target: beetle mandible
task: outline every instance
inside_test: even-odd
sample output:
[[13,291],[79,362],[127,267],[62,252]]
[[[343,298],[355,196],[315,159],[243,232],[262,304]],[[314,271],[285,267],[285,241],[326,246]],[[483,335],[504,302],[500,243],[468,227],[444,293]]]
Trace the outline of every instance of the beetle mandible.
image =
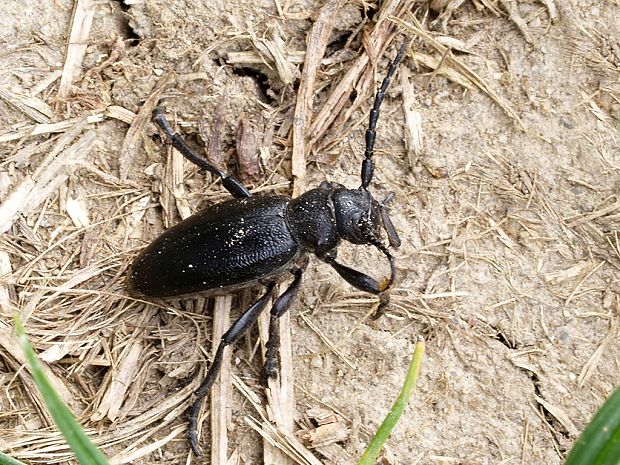
[[[205,378],[195,393],[195,400],[190,408],[188,437],[191,448],[198,455],[197,419],[202,401],[212,386],[221,367],[224,349],[237,341],[244,332],[253,325],[274,294],[275,284],[279,277],[289,271],[294,278],[282,294],[275,299],[271,307],[269,336],[265,366],[266,376],[277,376],[277,339],[278,318],[288,310],[298,292],[308,253],[312,253],[329,265],[343,278],[357,289],[380,296],[380,303],[376,315],[380,315],[389,302],[388,290],[395,280],[396,268],[393,257],[381,240],[381,230],[385,230],[390,247],[398,248],[400,240],[388,214],[386,205],[392,195],[380,202],[375,199],[368,189],[373,177],[373,152],[380,107],[392,78],[408,47],[407,40],[401,46],[376,94],[365,136],[366,147],[361,169],[361,186],[356,189],[349,189],[340,184],[326,182],[296,198],[280,195],[253,196],[242,183],[218,169],[206,159],[196,154],[170,126],[161,108],[154,109],[154,120],[177,150],[190,161],[221,179],[224,187],[235,198],[206,208],[170,228],[158,237],[139,254],[129,269],[127,283],[128,291],[135,296],[160,298],[181,296],[204,291],[225,293],[238,288],[259,283],[266,286],[266,292],[247,309],[224,334]],[[388,258],[391,276],[378,281],[368,275],[340,263],[336,259],[337,247],[342,238],[354,244],[374,246]]]

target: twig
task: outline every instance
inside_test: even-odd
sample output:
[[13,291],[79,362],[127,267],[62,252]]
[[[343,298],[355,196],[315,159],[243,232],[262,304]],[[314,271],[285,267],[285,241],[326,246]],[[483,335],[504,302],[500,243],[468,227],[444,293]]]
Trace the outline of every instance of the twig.
[[58,95],[59,98],[64,98],[68,96],[70,87],[81,71],[82,63],[88,43],[90,32],[95,11],[96,3],[94,0],[78,0],[75,5],[72,18],[71,31],[62,74],[59,86]]
[[308,38],[308,44],[298,93],[293,125],[293,149],[292,158],[293,196],[295,197],[305,190],[306,158],[306,143],[312,111],[312,103],[317,73],[325,52],[326,47],[331,34],[336,14],[340,10],[341,0],[328,0],[321,9]]
[[123,142],[119,155],[119,161],[120,177],[121,181],[125,181],[129,173],[131,165],[136,154],[139,150],[141,146],[141,142],[145,127],[150,120],[152,112],[159,100],[161,94],[164,89],[174,78],[174,73],[168,70],[158,81],[152,93],[147,99],[135,118],[130,127]]
[[[232,383],[231,372],[231,350],[226,350],[224,356],[220,372],[211,390],[210,396],[211,400],[210,408],[211,412],[211,464],[225,464],[227,460],[227,451],[228,445],[227,426],[230,420],[230,395]],[[232,295],[216,296],[213,314],[213,336],[212,340],[214,355],[222,336],[230,326],[230,312],[232,301]]]

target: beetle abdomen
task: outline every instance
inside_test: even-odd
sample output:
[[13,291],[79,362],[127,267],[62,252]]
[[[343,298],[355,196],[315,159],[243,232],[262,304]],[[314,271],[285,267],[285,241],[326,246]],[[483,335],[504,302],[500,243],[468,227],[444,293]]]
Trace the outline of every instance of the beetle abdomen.
[[288,267],[296,257],[298,250],[297,244],[289,231],[284,218],[286,205],[291,199],[283,196],[266,196],[231,200],[205,208],[166,231],[140,253],[132,265],[128,277],[128,287],[132,293],[155,297],[170,297],[249,283]]

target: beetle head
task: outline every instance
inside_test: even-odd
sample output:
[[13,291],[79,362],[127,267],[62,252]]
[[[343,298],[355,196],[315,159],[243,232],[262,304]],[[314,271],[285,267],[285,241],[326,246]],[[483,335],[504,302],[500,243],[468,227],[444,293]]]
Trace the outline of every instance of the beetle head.
[[394,195],[388,195],[384,201],[378,202],[367,189],[361,187],[355,190],[338,187],[334,190],[332,197],[337,228],[339,236],[355,244],[369,244],[380,250],[389,260],[391,275],[389,279],[382,284],[382,291],[386,290],[393,284],[396,274],[396,269],[393,257],[381,240],[381,229],[385,230],[391,247],[396,248],[400,246],[400,240],[388,214],[386,205]]
[[397,248],[400,244],[400,240],[387,211],[387,203],[394,197],[391,193],[384,201],[378,202],[367,189],[361,188],[355,190],[341,187],[335,189],[332,198],[334,206],[336,222],[339,236],[355,244],[370,244],[376,246],[381,243],[381,229],[385,230],[390,246]]

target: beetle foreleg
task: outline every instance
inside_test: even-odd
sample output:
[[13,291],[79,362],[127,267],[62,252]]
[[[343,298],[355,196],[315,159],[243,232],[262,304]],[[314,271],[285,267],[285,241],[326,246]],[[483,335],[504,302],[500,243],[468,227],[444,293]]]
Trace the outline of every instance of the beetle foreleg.
[[297,295],[300,285],[303,272],[303,267],[294,272],[294,279],[285,291],[277,298],[272,307],[270,313],[269,337],[266,345],[266,349],[264,371],[266,378],[276,378],[278,371],[278,361],[277,354],[280,343],[279,334],[279,319],[290,307]]
[[337,262],[334,257],[330,255],[319,257],[328,264],[344,279],[350,284],[359,290],[377,295],[381,293],[385,290],[385,285],[380,283],[370,276],[364,273]]
[[221,178],[223,185],[228,192],[235,197],[240,198],[250,197],[251,193],[241,182],[232,176],[228,175],[210,163],[207,159],[196,154],[187,144],[180,135],[174,132],[165,117],[161,107],[156,107],[153,113],[153,118],[156,124],[158,124],[175,148],[187,159],[201,168]]
[[392,271],[392,278],[384,278],[380,283],[370,276],[364,273],[337,262],[333,256],[328,254],[319,258],[331,266],[343,279],[356,288],[362,291],[377,295],[379,296],[380,300],[379,306],[373,318],[377,318],[383,314],[385,307],[390,303],[389,294],[386,292],[392,283],[394,276],[394,270],[393,261],[390,260]]
[[202,401],[209,391],[214,383],[221,368],[224,350],[228,346],[235,343],[250,327],[254,325],[269,300],[272,296],[275,284],[271,282],[268,286],[266,293],[249,307],[232,325],[222,337],[214,358],[205,378],[199,387],[195,392],[195,399],[190,408],[188,431],[188,440],[191,448],[196,455],[200,456],[200,451],[198,447],[197,422]]

